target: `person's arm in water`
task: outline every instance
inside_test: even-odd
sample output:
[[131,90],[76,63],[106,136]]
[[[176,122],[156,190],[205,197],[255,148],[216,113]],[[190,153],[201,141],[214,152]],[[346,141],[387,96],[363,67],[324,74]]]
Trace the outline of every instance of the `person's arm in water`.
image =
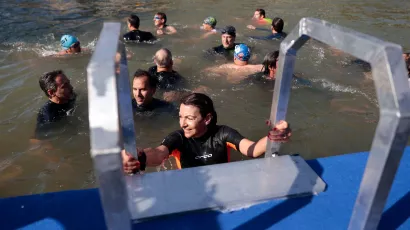
[[177,29],[176,31],[175,27],[167,25],[165,29],[159,29],[157,30],[157,34],[160,35],[164,34],[164,33],[169,35],[177,33]]
[[271,30],[269,29],[264,28],[256,27],[252,25],[248,25],[247,27],[248,29],[257,30],[266,31],[271,32]]
[[202,72],[206,73],[210,73],[214,74],[211,76],[222,77],[226,77],[229,82],[234,83],[238,83],[250,75],[254,74],[261,71],[263,66],[260,64],[255,65],[251,64],[246,65],[248,66],[240,67],[234,64],[223,64],[223,65],[216,67],[210,67],[203,70]]
[[282,120],[283,121],[279,121],[271,131],[269,131],[268,135],[260,139],[259,141],[255,142],[245,138],[240,141],[239,145],[239,149],[242,154],[249,157],[258,157],[264,153],[265,153],[266,149],[267,141],[268,139],[275,142],[287,142],[291,136],[291,130],[288,123],[287,122]]
[[212,35],[213,35],[218,33],[215,31],[208,31],[210,32],[206,32],[206,33],[202,35],[200,39],[204,39]]

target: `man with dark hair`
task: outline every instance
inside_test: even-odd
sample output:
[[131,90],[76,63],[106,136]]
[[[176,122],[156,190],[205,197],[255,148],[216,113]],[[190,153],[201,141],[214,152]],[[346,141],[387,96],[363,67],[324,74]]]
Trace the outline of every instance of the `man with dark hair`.
[[167,20],[167,18],[166,14],[162,12],[158,12],[154,17],[153,22],[154,20],[154,24],[156,27],[157,31],[157,35],[169,34],[173,34],[177,32],[177,30],[172,26],[166,24]]
[[252,19],[256,21],[259,24],[264,25],[268,25],[272,23],[272,19],[268,18],[266,18],[265,11],[264,9],[256,9],[254,13],[254,15]]
[[275,18],[272,20],[271,29],[271,30],[266,29],[262,28],[258,28],[251,25],[246,26],[249,28],[249,29],[267,31],[271,32],[271,34],[267,36],[250,36],[250,38],[261,40],[279,40],[284,38],[288,35],[284,32],[283,31],[284,23],[283,19],[279,18]]
[[214,53],[223,55],[228,58],[234,57],[233,56],[234,50],[236,45],[238,45],[239,44],[235,43],[236,35],[236,31],[235,27],[231,26],[226,26],[225,28],[221,30],[222,36],[221,34],[221,39],[222,45],[215,47],[211,48],[213,49],[207,52]]
[[129,31],[129,32],[123,35],[123,37],[125,41],[130,41],[143,42],[155,40],[155,37],[150,32],[140,31],[139,28],[140,24],[140,20],[138,16],[133,14],[127,18],[127,24]]
[[132,103],[134,111],[138,113],[149,112],[174,112],[176,111],[175,107],[171,104],[167,102],[153,97],[156,91],[158,82],[156,78],[146,71],[138,69],[135,73],[133,78],[132,89],[134,98],[132,99]]
[[75,94],[69,80],[65,75],[62,70],[57,70],[55,71],[49,72],[40,77],[39,82],[40,87],[48,98],[49,99],[43,106],[40,110],[37,117],[37,124],[35,133],[36,139],[41,139],[41,136],[47,132],[51,127],[50,125],[55,122],[59,121],[63,119],[69,115],[72,115],[74,111],[76,95]]
[[217,125],[217,115],[212,100],[204,94],[198,93],[193,93],[188,95],[181,100],[179,115],[179,122],[181,129],[171,133],[162,141],[161,145],[155,148],[148,148],[138,151],[140,162],[122,150],[124,173],[133,173],[139,169],[144,170],[146,165],[151,166],[156,166],[160,164],[171,155],[176,158],[178,168],[185,168],[209,165],[229,162],[231,148],[240,152],[244,155],[250,157],[258,157],[265,152],[268,139],[283,142],[288,141],[291,135],[291,131],[287,122],[281,121],[272,128],[268,135],[255,142],[245,138],[239,132],[234,129],[224,125]]

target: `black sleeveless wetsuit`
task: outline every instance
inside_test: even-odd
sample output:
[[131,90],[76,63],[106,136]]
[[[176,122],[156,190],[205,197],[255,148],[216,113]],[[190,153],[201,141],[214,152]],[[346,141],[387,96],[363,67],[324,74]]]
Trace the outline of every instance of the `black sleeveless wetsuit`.
[[169,72],[157,72],[157,66],[153,66],[148,69],[148,71],[151,75],[156,77],[158,80],[158,84],[157,88],[159,89],[166,90],[173,90],[184,87],[184,79],[179,73],[175,71]]
[[155,40],[155,38],[152,33],[138,30],[133,30],[123,35],[124,40],[127,41],[133,41],[142,42]]
[[167,147],[170,154],[176,158],[178,167],[181,168],[185,168],[216,164],[229,162],[230,158],[230,148],[237,150],[239,150],[239,143],[244,137],[237,131],[227,126],[217,126],[209,129],[205,135],[199,138],[185,138],[183,130],[176,131],[170,134],[163,140],[161,144]]

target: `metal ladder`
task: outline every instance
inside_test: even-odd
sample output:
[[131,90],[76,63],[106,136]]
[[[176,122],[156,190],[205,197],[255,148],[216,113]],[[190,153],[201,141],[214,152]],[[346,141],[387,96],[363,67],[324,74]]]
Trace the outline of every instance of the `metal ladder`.
[[[291,156],[269,157],[279,150],[280,144],[269,142],[265,156],[267,158],[239,162],[133,176],[125,176],[122,170],[121,149],[124,148],[137,158],[133,114],[131,104],[131,92],[125,50],[120,38],[120,23],[104,23],[96,49],[87,68],[91,151],[108,229],[131,229],[133,222],[156,216],[208,208],[232,207],[236,205],[254,204],[263,201],[280,197],[294,196],[298,194],[317,194],[325,189],[325,184],[315,172],[299,157]],[[303,18],[281,44],[278,69],[270,117],[272,123],[285,119],[290,92],[292,75],[297,51],[311,38],[315,39],[346,52],[371,64],[380,106],[380,118],[349,229],[374,229],[378,223],[409,134],[410,100],[401,47],[378,39],[312,18]],[[168,192],[183,193],[188,202],[171,202],[164,193],[164,189],[173,190]],[[247,176],[251,178],[257,177],[261,180],[253,180],[246,186],[234,181]],[[259,188],[259,193],[251,196],[247,191],[248,187]],[[176,183],[191,189],[187,191],[171,184]],[[247,174],[240,174],[241,170]],[[215,190],[209,192],[211,187]],[[272,181],[276,182],[272,187]]]

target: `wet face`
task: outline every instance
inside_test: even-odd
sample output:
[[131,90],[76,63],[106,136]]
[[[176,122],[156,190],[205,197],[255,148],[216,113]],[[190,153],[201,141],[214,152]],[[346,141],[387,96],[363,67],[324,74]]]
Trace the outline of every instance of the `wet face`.
[[81,51],[80,42],[77,42],[73,44],[69,49],[69,53],[80,53]]
[[207,132],[207,124],[209,124],[210,120],[210,115],[205,118],[201,116],[199,108],[195,106],[191,105],[189,105],[181,104],[180,109],[179,116],[179,120],[180,126],[183,130],[184,132],[184,136],[187,138],[196,138],[200,137]]
[[56,87],[56,91],[48,90],[48,93],[52,99],[53,97],[58,99],[57,101],[63,102],[63,103],[69,100],[73,97],[73,88],[71,84],[69,79],[63,74],[59,74],[55,79]]
[[234,46],[235,38],[234,36],[227,34],[222,34],[221,40],[222,38],[222,44],[224,48],[232,48]]
[[156,89],[151,88],[149,84],[148,77],[146,76],[141,76],[143,77],[134,78],[133,83],[133,95],[135,100],[138,105],[145,105],[149,104],[152,100]]
[[158,26],[162,26],[164,23],[164,19],[159,15],[155,15],[153,21],[154,21],[154,25],[158,27]]
[[210,31],[211,29],[212,31],[212,27],[208,24],[203,23],[202,25],[203,25],[204,30]]
[[260,13],[259,11],[255,11],[254,14],[253,18],[257,20],[259,20],[263,19],[263,18]]

